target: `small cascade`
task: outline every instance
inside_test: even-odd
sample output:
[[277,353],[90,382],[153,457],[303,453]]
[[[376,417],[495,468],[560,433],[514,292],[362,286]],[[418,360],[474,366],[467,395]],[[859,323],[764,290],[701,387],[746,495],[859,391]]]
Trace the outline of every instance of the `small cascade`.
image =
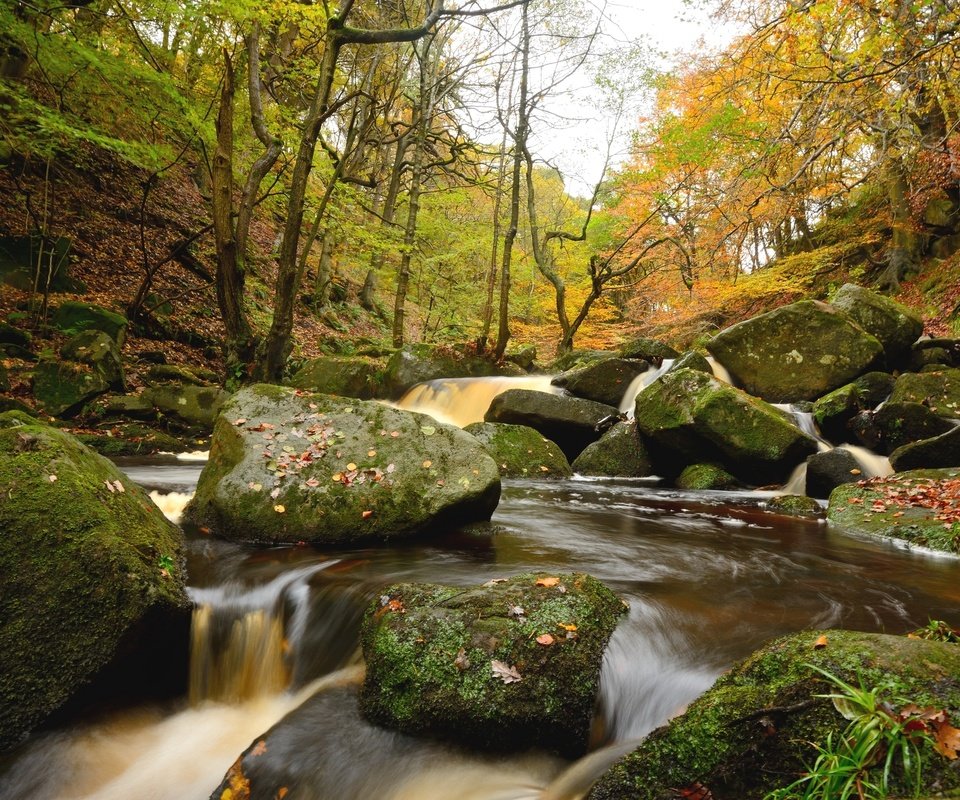
[[675,359],[664,359],[659,367],[655,369],[650,369],[638,375],[629,385],[624,393],[619,406],[620,414],[626,414],[629,418],[633,418],[637,395],[668,371],[674,363]]
[[194,492],[181,492],[173,491],[166,493],[155,490],[149,493],[150,499],[156,504],[167,519],[176,524],[180,523],[184,509],[189,502],[194,497]]
[[784,403],[786,404],[771,404],[775,407],[783,411],[791,416],[796,426],[804,433],[817,441],[819,452],[825,452],[832,449],[832,445],[823,439],[813,417],[812,412],[804,411],[793,405]]
[[547,375],[540,376],[461,378],[437,379],[414,385],[393,405],[398,408],[430,415],[441,422],[462,427],[475,422],[481,422],[494,397],[510,389],[527,389],[546,393],[561,394],[562,390],[550,384],[553,376]]
[[707,356],[706,359],[710,366],[714,377],[723,382],[731,385],[735,385],[734,381],[729,371],[712,356]]
[[857,462],[864,478],[881,477],[886,477],[894,473],[888,457],[879,455],[862,446],[850,444],[844,444],[836,448],[848,451]]
[[806,495],[806,489],[807,465],[805,461],[796,466],[788,479],[777,493],[787,495]]
[[236,582],[210,588],[190,589],[191,599],[196,603],[192,621],[189,698],[193,706],[206,701],[235,702],[278,693],[289,686],[292,673],[291,658],[306,627],[305,617],[309,612],[308,591],[302,591],[312,575],[338,562],[331,560],[286,572],[264,585],[252,588]]

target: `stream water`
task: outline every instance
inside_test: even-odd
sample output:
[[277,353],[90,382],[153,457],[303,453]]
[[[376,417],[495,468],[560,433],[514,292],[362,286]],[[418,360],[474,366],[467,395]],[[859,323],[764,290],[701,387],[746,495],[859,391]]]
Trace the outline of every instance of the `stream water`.
[[[772,637],[808,628],[836,627],[901,634],[939,617],[957,624],[960,605],[960,560],[908,550],[888,542],[852,538],[822,523],[778,516],[765,510],[763,493],[681,493],[644,480],[575,479],[556,482],[508,481],[492,522],[420,543],[318,551],[305,547],[253,549],[223,542],[187,528],[190,592],[195,604],[189,697],[166,706],[135,709],[39,735],[0,763],[0,798],[199,800],[208,797],[242,750],[311,695],[315,699],[288,718],[290,753],[275,753],[298,779],[290,800],[572,800],[583,795],[595,775],[628,744],[681,711],[724,670]],[[357,634],[363,609],[389,582],[414,580],[470,585],[528,570],[586,571],[601,579],[630,603],[630,612],[613,637],[605,657],[597,715],[597,753],[573,765],[539,752],[490,757],[378,730],[358,717],[352,693],[363,675],[357,652]],[[153,491],[167,513],[174,516],[195,484],[202,464],[156,458],[120,464],[132,478]]]

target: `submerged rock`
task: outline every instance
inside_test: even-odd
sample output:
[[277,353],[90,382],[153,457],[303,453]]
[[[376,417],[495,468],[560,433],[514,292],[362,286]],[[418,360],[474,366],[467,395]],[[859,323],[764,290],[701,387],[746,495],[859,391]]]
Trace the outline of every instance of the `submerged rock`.
[[[908,703],[942,709],[954,720],[960,719],[960,649],[956,645],[887,635],[830,630],[797,633],[771,642],[721,676],[711,689],[691,704],[684,714],[650,734],[634,752],[622,759],[599,780],[587,796],[591,800],[671,800],[687,789],[720,799],[760,800],[770,791],[788,785],[805,773],[817,755],[812,743],[825,744],[830,736],[836,742],[849,723],[828,696],[839,689],[818,670],[823,670],[852,685],[880,689],[881,700],[892,703],[897,712]],[[922,790],[929,792],[960,786],[960,773],[930,746],[920,746]],[[893,790],[905,788],[894,769]],[[873,770],[883,770],[882,760]]]
[[844,284],[831,299],[831,304],[842,311],[866,332],[876,337],[883,346],[886,362],[891,367],[896,366],[909,357],[912,346],[923,332],[923,321],[914,311],[887,297],[855,284]]
[[527,426],[502,423],[483,422],[470,424],[463,429],[476,438],[496,461],[503,477],[529,478],[544,477],[567,477],[572,475],[572,469],[564,454],[555,443],[543,437],[539,432]]
[[309,361],[288,380],[290,385],[304,390],[360,399],[371,399],[380,395],[386,360],[361,356],[325,356]]
[[644,443],[639,435],[635,421],[617,423],[611,428],[597,441],[587,446],[572,464],[574,472],[582,475],[618,477],[646,477],[653,474],[652,463]]
[[865,332],[844,315],[826,304],[814,301],[801,301],[752,318],[723,330],[707,343],[707,349],[749,393],[770,402],[780,403],[814,399],[847,383],[876,364],[883,355],[883,347],[877,338]]
[[541,747],[570,757],[582,754],[586,749],[604,649],[626,605],[599,581],[585,574],[552,575],[528,573],[470,588],[424,584],[402,584],[389,587],[366,614],[361,639],[368,672],[360,695],[361,712],[374,722],[409,733],[418,733],[488,749],[507,750]]
[[495,397],[484,417],[485,421],[525,425],[538,431],[544,436],[557,444],[569,460],[575,460],[586,446],[600,438],[601,432],[596,425],[608,417],[615,417],[620,413],[616,407],[579,398],[556,395],[526,389],[511,389]]
[[637,396],[635,417],[639,431],[651,445],[651,451],[658,474],[676,476],[689,464],[717,462],[743,480],[765,484],[785,479],[799,462],[817,450],[817,442],[794,426],[781,411],[766,403],[699,371],[686,369],[667,373]]
[[783,515],[800,518],[819,518],[824,516],[823,508],[812,498],[807,496],[787,494],[773,497],[767,502],[766,507],[769,511]]
[[209,460],[200,477],[195,497],[187,512],[192,518],[231,540],[267,543],[304,541],[322,545],[409,537],[435,527],[488,519],[499,501],[500,483],[498,467],[475,438],[454,426],[444,425],[424,415],[394,409],[379,403],[307,393],[290,388],[261,384],[242,389],[227,403],[214,428]]
[[565,389],[574,396],[618,407],[627,389],[636,377],[649,369],[649,362],[640,359],[609,358],[557,375],[550,383]]
[[117,672],[109,682],[114,699],[133,678],[141,691],[153,681],[168,683],[185,657],[189,604],[184,588],[182,532],[166,519],[145,493],[105,459],[89,450],[68,434],[14,411],[0,414],[0,600],[0,751],[13,745],[106,668],[118,653],[125,659],[140,658],[135,666],[128,661],[113,662]]
[[830,495],[828,511],[829,521],[856,534],[888,537],[931,549],[960,554],[960,469],[928,469],[897,473],[887,478],[876,478],[838,487]]

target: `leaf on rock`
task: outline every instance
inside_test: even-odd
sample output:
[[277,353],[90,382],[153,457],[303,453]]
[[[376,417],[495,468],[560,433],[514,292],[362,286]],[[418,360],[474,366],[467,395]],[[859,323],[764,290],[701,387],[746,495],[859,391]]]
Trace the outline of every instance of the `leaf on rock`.
[[514,666],[509,665],[504,662],[495,659],[490,661],[493,676],[499,678],[505,684],[511,684],[522,680],[521,676]]
[[552,587],[556,586],[560,583],[560,579],[558,577],[551,576],[547,577],[538,578],[535,582],[535,586],[548,587]]
[[250,752],[250,756],[258,756],[262,755],[267,752],[267,746],[265,740],[261,739],[261,740],[257,742]]
[[471,665],[469,658],[467,656],[464,648],[460,648],[456,656],[454,663],[456,668],[461,671],[466,671]]
[[545,646],[549,646],[555,643],[555,638],[551,634],[547,633],[541,635],[536,638],[536,642],[541,645]]
[[575,624],[563,623],[558,623],[558,626],[568,632],[572,632],[577,631],[577,627]]
[[374,512],[371,510],[365,510],[361,512],[362,519],[366,519],[373,515]]
[[828,644],[828,640],[826,635],[820,635],[816,640],[813,645],[813,649],[822,649],[826,648]]
[[436,432],[436,428],[432,426],[422,426],[421,431],[424,436],[433,436]]
[[960,751],[960,729],[954,727],[945,721],[940,722],[934,722],[933,726],[934,732],[933,740],[935,749],[947,759],[954,760],[958,759],[958,751]]
[[677,796],[686,800],[715,800],[714,796],[708,787],[699,782],[694,782],[688,786],[680,789],[673,790]]
[[278,504],[274,506],[274,511],[277,513],[284,513],[286,509],[285,510],[285,506],[281,504]]
[[422,465],[424,469],[429,469],[432,465],[432,461],[430,460],[425,460]]

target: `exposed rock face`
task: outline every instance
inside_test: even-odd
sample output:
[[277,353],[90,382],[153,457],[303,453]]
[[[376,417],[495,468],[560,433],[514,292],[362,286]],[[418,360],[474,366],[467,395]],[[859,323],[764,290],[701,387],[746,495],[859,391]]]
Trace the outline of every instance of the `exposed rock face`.
[[362,399],[371,399],[380,395],[386,361],[362,356],[324,356],[307,362],[290,380],[289,384],[297,388],[315,392]]
[[112,388],[123,391],[124,387],[124,375],[120,351],[115,341],[109,334],[95,330],[89,330],[78,334],[70,339],[62,348],[60,354],[62,358],[86,364]]
[[230,397],[230,393],[216,387],[211,387],[171,383],[149,387],[142,392],[140,396],[158,410],[181,425],[199,427],[203,429],[211,429],[221,409]]
[[890,395],[894,382],[893,376],[882,372],[870,372],[816,400],[811,411],[821,433],[830,441],[836,443],[854,441],[855,437],[849,426],[850,421],[860,412],[873,409]]
[[850,422],[850,427],[861,442],[870,449],[885,454],[890,454],[896,449],[906,444],[940,435],[952,429],[952,423],[936,414],[925,406],[915,402],[898,402],[890,401],[875,412],[862,412]]
[[388,587],[368,612],[360,635],[368,671],[360,696],[361,711],[374,722],[409,733],[421,733],[484,748],[500,750],[540,747],[573,757],[585,752],[604,649],[626,605],[596,579],[584,574],[545,575],[529,573],[471,588],[425,584],[404,584]]
[[598,423],[605,418],[619,414],[618,408],[585,399],[548,394],[531,390],[511,389],[495,397],[484,417],[485,421],[525,425],[539,431],[542,435],[556,443],[570,461],[576,459],[586,446],[600,438],[601,433],[597,428]]
[[78,413],[85,402],[107,391],[111,387],[101,374],[88,365],[58,360],[44,360],[37,364],[32,373],[32,392],[41,410],[52,416],[70,417]]
[[896,472],[918,469],[960,467],[960,426],[955,426],[947,432],[935,437],[910,443],[898,448],[890,454],[891,465]]
[[[167,520],[146,494],[113,466],[68,434],[14,411],[0,415],[0,652],[0,752],[14,744],[105,668],[119,650],[174,671],[186,656],[189,604],[183,585],[183,543],[181,531]],[[138,682],[157,679],[151,672],[119,674],[114,689],[119,695],[121,683],[136,673]]]
[[[677,789],[700,786],[717,798],[760,800],[770,791],[785,786],[807,771],[817,754],[811,743],[825,743],[829,735],[835,742],[849,724],[827,696],[838,689],[814,668],[823,670],[854,686],[875,687],[896,686],[896,690],[881,698],[899,708],[910,701],[944,710],[955,720],[960,714],[960,649],[956,645],[894,636],[831,630],[800,633],[771,642],[719,678],[711,689],[691,704],[684,714],[649,735],[635,751],[618,762],[600,779],[588,795],[588,800],[666,800],[677,797]],[[921,768],[923,793],[960,785],[960,774],[931,747],[924,747]],[[895,793],[904,786],[894,778]],[[814,647],[821,635],[826,646]],[[882,762],[870,771],[884,769]]]
[[620,350],[620,357],[630,359],[643,359],[658,365],[665,359],[674,359],[680,355],[674,348],[658,340],[645,337],[638,337],[623,345]]
[[366,540],[410,537],[441,526],[488,519],[499,501],[500,479],[497,465],[475,438],[453,426],[440,424],[428,416],[393,409],[379,403],[305,393],[290,388],[260,384],[240,390],[223,409],[214,429],[209,460],[202,473],[189,514],[221,535],[234,540],[265,543],[306,541],[316,544],[336,544]]
[[848,315],[860,328],[876,337],[883,346],[886,362],[890,366],[896,366],[908,358],[913,344],[923,332],[923,323],[921,317],[907,307],[873,291],[853,284],[844,284],[832,298],[831,304]]
[[741,484],[736,478],[717,464],[702,463],[691,465],[685,468],[677,478],[675,482],[676,487],[685,490],[722,490],[738,488]]
[[749,393],[771,402],[781,403],[815,399],[847,383],[876,364],[883,355],[883,347],[875,337],[863,331],[845,316],[826,304],[814,301],[801,301],[744,321],[722,331],[707,344],[707,349]]
[[948,487],[955,487],[960,475],[960,469],[927,469],[897,473],[885,479],[878,478],[838,487],[830,495],[828,517],[833,524],[860,534],[890,537],[927,548],[960,554],[960,523],[945,522],[939,518],[941,500],[937,498]]
[[475,377],[485,377],[498,375],[517,376],[525,374],[524,370],[512,363],[498,364],[484,357],[467,355],[450,349],[423,344],[406,345],[393,354],[387,363],[383,381],[384,396],[396,399],[416,384],[440,378]]
[[484,422],[470,424],[463,429],[474,436],[496,461],[503,477],[529,478],[546,477],[567,477],[572,475],[572,469],[564,454],[555,443],[543,437],[539,432],[527,426]]
[[862,479],[861,471],[858,462],[849,451],[838,448],[810,456],[807,460],[806,491],[808,496],[817,498],[826,499],[836,487],[846,483],[853,483]]
[[635,422],[622,422],[614,425],[597,441],[587,446],[576,459],[572,465],[575,472],[582,475],[618,477],[645,477],[653,474],[653,466],[645,445],[639,435]]
[[565,389],[574,396],[613,406],[618,408],[627,389],[636,377],[649,369],[649,362],[639,359],[630,359],[612,358],[598,361],[571,371],[559,375],[552,380],[552,384]]
[[128,322],[126,318],[121,315],[98,306],[92,304],[76,301],[67,301],[60,304],[52,313],[51,321],[54,326],[65,332],[74,334],[89,330],[97,330],[108,334],[113,338],[118,347],[122,347],[125,339]]
[[656,470],[661,475],[674,476],[691,464],[717,462],[743,480],[764,484],[785,479],[796,464],[817,450],[817,441],[798,430],[781,411],[700,371],[684,369],[667,373],[637,396],[635,417],[639,431],[650,444]]
[[923,404],[936,414],[946,418],[960,418],[960,369],[945,369],[941,370],[921,373],[905,373],[897,378],[889,402],[911,402]]
[[712,375],[713,371],[709,361],[701,353],[692,350],[684,353],[675,359],[674,363],[670,366],[670,370],[682,369],[686,368],[701,371]]

